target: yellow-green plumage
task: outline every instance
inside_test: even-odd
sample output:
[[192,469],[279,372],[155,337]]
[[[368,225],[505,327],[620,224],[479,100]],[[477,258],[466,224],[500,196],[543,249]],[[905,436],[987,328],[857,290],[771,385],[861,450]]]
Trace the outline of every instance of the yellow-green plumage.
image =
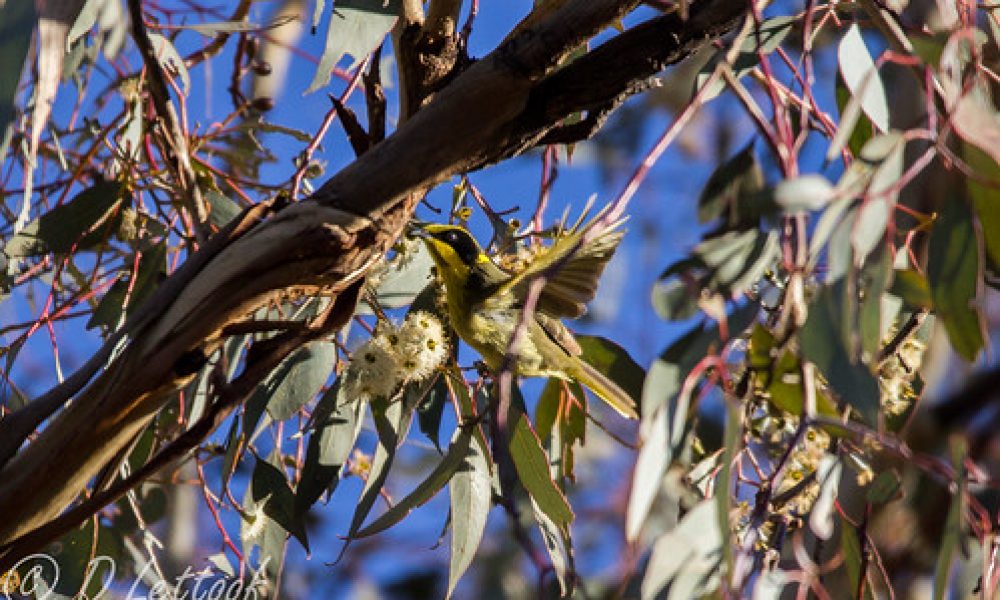
[[583,245],[578,244],[579,233],[570,233],[531,260],[523,271],[513,274],[502,269],[493,262],[464,228],[447,225],[429,225],[424,228],[426,244],[434,260],[445,287],[449,319],[458,336],[481,354],[488,367],[495,371],[500,368],[512,335],[520,320],[528,286],[533,278],[561,260],[560,269],[549,278],[538,299],[537,306],[522,342],[516,350],[515,373],[524,376],[544,376],[575,380],[585,386],[625,417],[637,418],[634,400],[616,384],[580,358],[581,349],[571,333],[558,319],[565,317],[577,318],[584,313],[586,303],[594,297],[599,276],[622,238],[622,232],[612,230]]

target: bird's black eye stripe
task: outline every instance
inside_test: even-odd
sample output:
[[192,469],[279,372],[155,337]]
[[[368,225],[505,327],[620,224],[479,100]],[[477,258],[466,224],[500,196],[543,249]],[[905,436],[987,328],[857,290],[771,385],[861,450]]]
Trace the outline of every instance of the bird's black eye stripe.
[[475,264],[480,252],[478,245],[472,237],[466,232],[453,229],[440,233],[437,237],[453,248],[461,261],[470,265]]

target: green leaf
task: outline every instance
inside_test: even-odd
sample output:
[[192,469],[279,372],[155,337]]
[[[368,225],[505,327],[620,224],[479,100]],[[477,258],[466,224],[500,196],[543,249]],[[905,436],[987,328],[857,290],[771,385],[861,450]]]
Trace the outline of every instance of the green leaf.
[[195,31],[207,37],[213,37],[221,33],[253,32],[257,32],[275,28],[284,24],[291,20],[287,17],[275,19],[265,24],[254,23],[247,21],[228,21],[206,22],[174,26],[178,29],[186,29]]
[[[741,411],[733,402],[725,402],[725,424],[721,465],[714,489],[715,504],[719,531],[728,532],[731,528],[729,517],[731,511],[732,465],[738,453],[742,448],[742,436],[743,432]],[[732,550],[732,540],[730,535],[721,535],[721,557],[727,573],[732,573],[734,558]]]
[[899,497],[901,483],[899,474],[894,470],[889,470],[881,472],[869,486],[866,492],[866,500],[874,504],[885,504]]
[[254,488],[252,484],[247,486],[243,501],[243,511],[241,515],[241,538],[244,554],[249,564],[250,558],[253,548],[257,547],[261,549],[257,562],[258,568],[263,570],[267,575],[270,581],[275,581],[283,561],[288,531],[269,516],[266,512],[265,508],[269,498],[256,499],[254,493]]
[[893,253],[887,245],[880,244],[861,270],[859,281],[860,292],[859,309],[859,328],[862,356],[867,360],[877,356],[883,337],[883,321],[882,314],[885,294],[889,287],[893,273]]
[[15,103],[18,85],[28,53],[37,18],[34,2],[22,1],[4,2],[0,9],[0,137],[3,137],[14,118],[16,109]]
[[543,510],[537,501],[532,497],[531,502],[534,515],[547,553],[560,586],[560,597],[569,599],[573,584],[573,577],[575,571],[571,540],[568,527],[562,526],[551,518],[547,512]]
[[859,99],[861,108],[879,130],[883,132],[889,131],[889,109],[885,88],[874,62],[863,40],[860,28],[856,23],[850,26],[838,46],[838,60],[840,72],[846,85],[854,97]]
[[965,501],[965,489],[966,475],[964,465],[966,451],[965,442],[957,436],[951,439],[950,444],[951,448],[952,466],[956,475],[955,487],[956,491],[949,508],[945,521],[935,569],[933,593],[932,600],[944,600],[946,593],[954,552],[963,535],[963,520]]
[[[793,351],[787,348],[777,348],[777,341],[774,336],[764,325],[757,323],[753,328],[749,341],[748,352],[749,365],[754,375],[753,383],[760,390],[767,393],[772,404],[781,410],[795,416],[801,415],[804,408],[804,393],[801,378],[801,361]],[[827,416],[838,416],[836,405],[820,388],[815,389],[818,413]]]
[[241,206],[219,191],[214,189],[209,188],[204,194],[209,206],[209,216],[211,223],[220,228],[226,225],[233,219],[239,215],[242,211]]
[[[699,325],[691,330],[663,352],[648,370],[643,386],[640,435],[642,442],[633,475],[632,489],[627,510],[626,527],[627,540],[634,541],[638,539],[647,516],[660,490],[663,477],[674,456],[676,438],[671,434],[672,424],[683,423],[689,408],[680,405],[672,406],[670,401],[679,395],[684,381],[692,369],[704,358],[711,348],[722,346],[718,326]],[[755,318],[759,309],[756,304],[749,303],[731,313],[728,318],[730,335],[737,335],[745,330]]]
[[844,82],[842,74],[838,72],[836,78],[835,96],[840,118],[837,130],[828,148],[826,158],[832,162],[842,151],[846,143],[850,151],[856,156],[860,151],[864,144],[877,133],[871,120],[861,110],[860,100],[852,95]]
[[361,61],[375,50],[395,24],[400,10],[400,0],[338,0],[333,8],[327,30],[325,46],[313,79],[305,93],[309,94],[327,85],[334,67],[346,53],[353,58],[352,64],[348,67],[348,71],[353,70]]
[[414,490],[367,526],[354,533],[355,538],[367,537],[383,531],[396,524],[412,512],[416,508],[422,506],[439,492],[451,479],[463,464],[469,452],[472,435],[471,430],[465,430],[458,428],[447,451],[442,459],[434,469]]
[[715,589],[719,582],[719,567],[722,534],[719,528],[720,519],[715,499],[706,499],[697,504],[681,519],[676,528],[661,536],[653,546],[641,584],[641,599],[646,600],[658,599],[665,591],[668,599],[700,598]]
[[[821,214],[810,238],[808,271],[813,272],[820,259],[823,248],[829,243],[829,247],[827,251],[828,260],[827,281],[832,282],[842,277],[851,261],[849,244],[845,244],[840,248],[835,248],[834,240],[841,236],[845,241],[849,236],[839,234],[843,223],[852,219],[856,209],[851,201],[843,200],[831,203]],[[835,269],[834,260],[839,261],[842,266]],[[848,256],[842,256],[845,252]]]
[[[53,600],[69,600],[73,598],[94,598],[101,594],[114,577],[115,562],[123,559],[123,547],[121,539],[116,532],[106,527],[99,527],[95,535],[94,520],[89,520],[60,538],[57,543],[48,546],[42,554],[35,554],[20,563],[18,570],[26,589],[35,588],[34,598]],[[25,597],[16,594],[9,596],[5,592],[4,597]],[[33,575],[28,569],[38,569]]]
[[766,270],[773,265],[780,254],[778,235],[773,231],[765,231],[754,228],[743,231],[731,231],[705,240],[695,247],[693,255],[704,263],[710,273],[705,285],[709,289],[731,297],[736,296],[760,280]]
[[825,176],[817,174],[808,174],[778,182],[773,193],[775,203],[787,213],[794,213],[818,210],[826,207],[833,197],[835,191],[833,186]]
[[247,403],[244,422],[244,430],[251,433],[255,429],[260,416],[264,410],[276,421],[283,421],[293,416],[322,389],[332,371],[336,355],[336,346],[333,342],[316,341],[297,350],[282,362],[257,389]]
[[813,362],[826,378],[834,392],[855,409],[868,424],[877,424],[880,394],[877,381],[865,365],[854,362],[851,357],[841,335],[842,317],[843,281],[823,287],[810,305],[807,321],[799,332],[799,339],[804,357]]
[[189,95],[191,85],[190,76],[183,58],[169,39],[158,33],[149,32],[148,36],[153,48],[154,55],[164,70],[171,75],[179,78],[181,83],[180,87],[184,97]]
[[243,445],[245,441],[245,435],[242,434],[239,426],[240,422],[239,417],[232,417],[229,431],[226,437],[225,451],[221,465],[220,479],[224,497],[234,472],[244,450]]
[[73,250],[86,250],[105,243],[117,229],[116,219],[110,218],[113,214],[120,214],[118,207],[122,200],[123,185],[115,181],[99,181],[64,204],[55,207],[31,222],[20,232],[12,237],[5,245],[4,252],[8,257],[18,257],[39,256],[48,253],[65,254]]
[[447,597],[451,596],[459,580],[469,567],[482,540],[492,502],[492,479],[488,462],[487,451],[478,436],[469,447],[460,469],[456,472],[449,483],[452,521],[451,552],[449,567],[449,579]]
[[399,401],[390,402],[382,397],[371,403],[373,420],[378,434],[378,442],[371,463],[369,475],[356,506],[345,542],[341,552],[341,557],[358,532],[382,491],[401,439],[410,421],[412,408]]
[[930,289],[927,280],[917,271],[910,269],[895,270],[889,293],[900,298],[909,308],[930,308],[932,304]]
[[651,303],[658,316],[669,321],[689,319],[700,312],[699,300],[703,287],[703,279],[705,274],[698,261],[690,259],[685,259],[672,265],[661,275],[661,279],[651,289]]
[[[776,49],[791,31],[798,18],[793,16],[777,16],[764,21],[758,30],[752,31],[743,44],[732,66],[736,78],[741,78],[752,71],[754,67],[759,65],[760,60],[758,52],[767,55]],[[715,57],[706,64],[697,75],[696,82],[696,90],[702,88],[707,82],[719,61],[725,60],[725,56],[729,49],[725,48],[718,51]],[[702,96],[705,102],[715,97],[725,89],[725,80],[717,79],[714,85]]]
[[[990,185],[985,185],[970,176],[965,179],[975,212],[981,228],[985,252],[994,271],[1000,273],[1000,209],[1000,189]],[[962,147],[964,159],[974,171],[987,179],[995,181],[1000,180],[1000,165],[982,151],[966,142]]]
[[629,355],[627,351],[613,341],[597,336],[577,335],[576,338],[582,350],[580,358],[617,384],[633,398],[638,402],[642,395],[643,383],[645,376],[645,370]]
[[764,188],[764,175],[753,151],[753,143],[751,142],[712,173],[705,185],[698,200],[698,220],[703,223],[722,218],[729,229],[751,222],[750,215],[743,215],[750,200],[755,198]]
[[[418,296],[428,289],[432,282],[431,268],[433,264],[433,260],[425,246],[421,244],[403,260],[394,259],[388,262],[385,273],[377,287],[375,295],[379,305],[384,308],[399,308],[415,302]],[[360,303],[357,310],[361,314],[374,314],[367,303]]]
[[898,131],[870,139],[861,150],[860,158],[873,167],[866,195],[861,204],[851,237],[855,255],[855,261],[860,265],[884,238],[899,194],[898,181],[903,172],[905,143],[902,136]]
[[964,142],[973,145],[990,156],[995,161],[1000,162],[1000,113],[996,110],[990,89],[984,85],[974,85],[967,92],[963,92],[951,112],[950,123],[956,133]]
[[947,31],[942,31],[929,35],[922,32],[913,31],[907,33],[907,37],[912,45],[916,55],[920,57],[926,65],[936,68],[939,66],[942,54],[949,40],[950,36]]
[[642,432],[642,444],[636,462],[626,518],[626,537],[631,542],[638,541],[648,515],[662,487],[662,481],[673,458],[673,449],[668,437],[669,423],[669,412],[665,409],[653,411],[651,418],[647,419],[647,413],[643,411],[643,426],[647,431]]
[[809,519],[809,528],[819,539],[829,540],[834,533],[836,510],[835,506],[843,468],[843,464],[836,456],[828,454],[821,459],[816,471],[816,477],[820,487],[819,494],[810,512]]
[[319,400],[313,413],[313,429],[310,435],[300,481],[297,487],[296,506],[299,513],[306,512],[324,493],[331,494],[338,484],[341,470],[355,444],[361,429],[362,417],[365,407],[364,403],[351,401],[340,394],[339,380],[335,385],[330,387]]
[[[103,326],[115,331],[120,324],[122,315],[129,308],[141,305],[161,283],[166,274],[166,266],[167,247],[166,242],[161,242],[141,254],[137,273],[134,284],[124,279],[119,279],[101,299],[87,323],[86,329]],[[127,308],[124,304],[127,295],[130,300]],[[129,287],[133,288],[129,296]],[[132,260],[127,264],[133,264]]]
[[962,198],[952,198],[947,200],[930,236],[927,274],[935,311],[943,323],[954,350],[968,361],[973,361],[984,345],[984,324],[976,303],[978,287],[982,277],[979,251],[972,213]]
[[560,527],[568,527],[574,517],[572,510],[562,491],[552,478],[549,471],[549,460],[526,414],[516,407],[511,407],[510,453],[519,478],[525,489],[544,514]]
[[407,398],[406,402],[416,405],[419,429],[434,445],[438,452],[442,452],[439,440],[440,427],[445,405],[448,403],[448,389],[444,377],[439,373],[435,373],[430,379],[411,383],[406,385],[404,393]]
[[552,434],[561,409],[562,381],[552,376],[547,381],[540,395],[536,406],[535,421],[536,432],[541,440],[547,440]]
[[860,542],[857,529],[845,519],[841,517],[841,542],[840,544],[844,559],[845,568],[850,582],[851,590],[858,590],[861,583],[861,574],[862,554]]
[[254,502],[264,502],[264,513],[271,519],[296,538],[308,552],[309,546],[304,522],[301,515],[295,509],[295,496],[283,471],[269,462],[258,458],[253,472],[251,484]]

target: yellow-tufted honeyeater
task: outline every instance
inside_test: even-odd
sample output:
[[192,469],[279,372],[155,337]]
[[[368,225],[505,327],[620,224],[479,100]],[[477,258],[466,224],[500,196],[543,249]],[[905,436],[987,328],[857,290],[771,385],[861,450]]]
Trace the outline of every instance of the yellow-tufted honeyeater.
[[579,228],[557,239],[555,243],[536,254],[521,271],[513,273],[497,266],[465,228],[450,225],[428,224],[418,230],[430,252],[444,285],[448,317],[458,336],[481,354],[488,367],[495,372],[500,369],[513,333],[522,318],[522,308],[532,280],[560,261],[560,268],[549,277],[539,296],[524,339],[516,350],[514,373],[523,376],[545,376],[577,381],[588,388],[622,415],[632,419],[638,416],[634,400],[615,383],[580,358],[581,348],[570,331],[559,321],[563,317],[576,318],[584,314],[587,302],[594,298],[599,277],[623,237],[623,232],[614,228],[581,245]]

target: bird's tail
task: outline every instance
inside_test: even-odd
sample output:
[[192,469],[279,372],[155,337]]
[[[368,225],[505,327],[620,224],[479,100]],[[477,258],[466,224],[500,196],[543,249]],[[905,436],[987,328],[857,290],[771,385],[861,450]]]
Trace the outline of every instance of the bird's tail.
[[624,417],[636,420],[639,416],[636,407],[636,402],[630,395],[617,384],[585,361],[577,358],[570,374],[581,384],[589,389]]

